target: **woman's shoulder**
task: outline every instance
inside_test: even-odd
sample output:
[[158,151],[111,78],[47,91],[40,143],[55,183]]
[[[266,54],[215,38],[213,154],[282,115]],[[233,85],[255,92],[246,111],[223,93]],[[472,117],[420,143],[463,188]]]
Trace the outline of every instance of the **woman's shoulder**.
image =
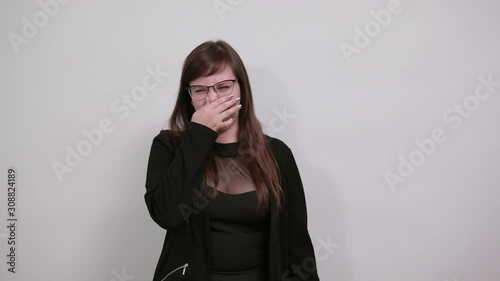
[[169,129],[161,129],[157,135],[153,137],[153,144],[157,144],[171,149],[177,145],[180,138],[180,135]]
[[281,139],[264,134],[275,155],[276,158],[280,160],[286,160],[292,152],[290,147],[282,140]]

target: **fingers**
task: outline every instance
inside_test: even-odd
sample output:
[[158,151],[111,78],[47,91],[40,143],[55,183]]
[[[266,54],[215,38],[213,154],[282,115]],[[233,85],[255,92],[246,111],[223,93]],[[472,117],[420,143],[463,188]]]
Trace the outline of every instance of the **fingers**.
[[[242,106],[243,105],[239,104],[235,106],[233,106],[224,112],[227,112],[228,115],[231,115],[240,110]],[[237,102],[236,100],[235,102]],[[238,99],[239,101],[239,98]]]
[[[209,106],[213,108],[218,109],[220,105],[221,105],[227,102],[232,100],[234,97],[234,95],[229,95],[217,99],[210,103],[209,103],[207,99],[207,104],[211,104]],[[208,95],[207,98],[208,100]],[[221,112],[220,110],[219,112]]]
[[235,99],[233,99],[231,98],[225,101],[224,101],[215,108],[216,112],[221,113],[231,108],[240,103],[240,97],[239,97]]
[[239,98],[232,101],[232,100],[225,102],[218,107],[221,107],[229,103],[228,107],[229,105],[230,107],[226,110],[222,111],[220,114],[221,119],[222,119],[220,123],[222,130],[229,127],[234,123],[236,122],[237,118],[237,112],[242,108],[241,104],[236,105],[237,102],[238,104]]
[[229,118],[226,120],[221,122],[221,126],[222,130],[223,130],[228,127],[232,125],[231,124],[234,122],[234,118],[232,117],[230,118]]

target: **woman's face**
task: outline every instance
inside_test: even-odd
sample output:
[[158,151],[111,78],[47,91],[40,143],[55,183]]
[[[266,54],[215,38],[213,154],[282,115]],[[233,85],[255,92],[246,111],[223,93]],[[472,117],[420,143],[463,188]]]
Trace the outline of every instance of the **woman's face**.
[[[229,80],[236,79],[232,68],[227,65],[218,72],[208,76],[203,76],[191,81],[190,85],[197,85],[212,86],[217,83],[225,80]],[[208,98],[210,103],[219,98],[218,94],[215,92],[213,87],[210,87],[206,99],[201,100],[197,100],[191,99],[192,104],[196,112],[200,107],[206,104]],[[240,90],[239,83],[235,81],[234,86],[232,93],[234,95],[233,99],[240,97]]]

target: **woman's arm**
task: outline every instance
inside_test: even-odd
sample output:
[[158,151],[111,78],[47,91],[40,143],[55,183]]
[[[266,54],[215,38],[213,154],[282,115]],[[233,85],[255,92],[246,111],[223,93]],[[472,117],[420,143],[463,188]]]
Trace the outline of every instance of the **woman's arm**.
[[288,235],[288,265],[289,271],[283,277],[287,280],[298,280],[319,281],[316,260],[314,250],[307,227],[307,209],[304,191],[300,175],[295,159],[291,150],[289,150],[288,157],[286,162],[285,175],[288,193],[288,220],[289,224]]
[[186,212],[186,207],[194,209],[193,202],[194,193],[193,188],[198,188],[198,186],[193,186],[193,181],[202,168],[206,158],[218,136],[217,132],[201,124],[194,122],[190,122],[186,127],[179,145],[175,146],[173,141],[164,135],[160,134],[154,138],[151,148],[147,169],[145,201],[152,219],[161,227],[168,230],[174,229],[182,225],[186,221],[191,212]]

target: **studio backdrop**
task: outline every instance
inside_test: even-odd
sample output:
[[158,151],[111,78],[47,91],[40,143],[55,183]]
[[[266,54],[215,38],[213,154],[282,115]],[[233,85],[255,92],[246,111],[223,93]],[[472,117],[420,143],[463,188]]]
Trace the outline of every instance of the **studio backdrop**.
[[[0,164],[0,280],[85,281],[151,281],[166,231],[151,220],[144,201],[147,162],[153,138],[166,127],[176,99],[183,60],[193,48],[205,41],[221,39],[232,45],[243,59],[249,74],[257,115],[266,133],[285,142],[293,151],[303,180],[308,212],[308,227],[314,247],[321,280],[354,281],[500,281],[500,125],[500,16],[499,1],[419,1],[415,0],[339,1],[260,1],[256,0],[130,1],[25,0],[0,2],[1,41]],[[307,264],[297,265],[307,274]]]

